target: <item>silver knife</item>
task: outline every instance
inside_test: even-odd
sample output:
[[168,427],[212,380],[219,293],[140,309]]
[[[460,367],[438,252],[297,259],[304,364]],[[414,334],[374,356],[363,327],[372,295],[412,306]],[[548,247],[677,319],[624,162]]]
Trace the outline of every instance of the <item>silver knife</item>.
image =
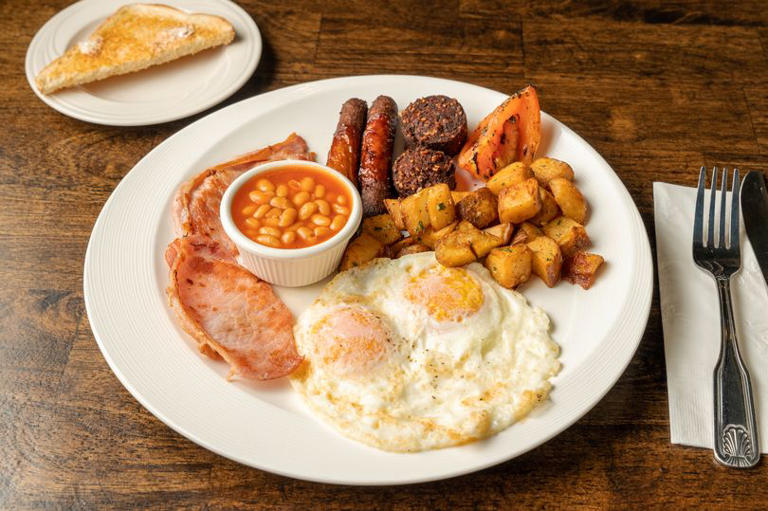
[[749,171],[743,181],[741,191],[742,213],[747,234],[767,285],[768,285],[768,193],[762,173],[754,171]]

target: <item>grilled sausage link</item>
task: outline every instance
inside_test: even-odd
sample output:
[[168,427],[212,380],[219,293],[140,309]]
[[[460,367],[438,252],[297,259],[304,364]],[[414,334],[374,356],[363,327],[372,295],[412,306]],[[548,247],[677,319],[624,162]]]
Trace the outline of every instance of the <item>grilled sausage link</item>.
[[361,140],[366,121],[367,105],[365,101],[357,98],[351,98],[343,104],[339,115],[339,119],[328,155],[326,165],[338,171],[358,187],[357,173],[360,161]]
[[379,96],[372,104],[369,111],[366,127],[363,134],[360,167],[358,173],[360,185],[364,217],[385,213],[384,199],[391,197],[391,167],[396,125],[398,117],[397,106],[394,100],[387,96]]

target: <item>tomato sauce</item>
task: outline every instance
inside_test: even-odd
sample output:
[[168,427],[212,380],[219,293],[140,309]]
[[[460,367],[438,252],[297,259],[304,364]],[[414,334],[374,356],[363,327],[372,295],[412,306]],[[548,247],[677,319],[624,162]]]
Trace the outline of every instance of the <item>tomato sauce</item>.
[[272,170],[253,176],[236,192],[232,202],[232,216],[235,224],[245,236],[258,243],[275,248],[303,248],[322,243],[340,231],[349,219],[352,207],[352,197],[342,181],[320,170],[297,165]]

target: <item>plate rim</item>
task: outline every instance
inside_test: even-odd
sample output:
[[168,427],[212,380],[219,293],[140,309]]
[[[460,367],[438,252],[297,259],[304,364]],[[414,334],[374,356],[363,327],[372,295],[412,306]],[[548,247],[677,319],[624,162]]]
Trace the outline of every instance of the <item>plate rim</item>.
[[[651,308],[654,286],[652,253],[645,225],[634,201],[621,180],[604,158],[583,138],[554,117],[544,113],[553,123],[569,132],[581,142],[589,153],[611,171],[609,177],[613,178],[624,193],[630,215],[631,226],[636,233],[633,237],[637,239],[636,266],[644,279],[637,286],[639,301],[634,308],[637,312],[631,318],[631,333],[624,334],[626,349],[622,360],[612,359],[612,369],[609,383],[601,382],[604,388],[590,396],[577,412],[572,413],[548,434],[504,456],[471,467],[454,470],[443,470],[438,473],[420,477],[362,480],[342,480],[285,470],[268,463],[257,463],[221,449],[176,424],[161,411],[157,409],[135,388],[110,356],[92,319],[93,306],[88,291],[90,280],[88,273],[89,262],[93,259],[95,236],[102,223],[103,215],[126,181],[126,177],[137,167],[149,160],[167,144],[202,124],[215,116],[225,116],[228,112],[241,107],[244,102],[276,100],[283,95],[289,96],[301,88],[333,85],[356,80],[394,80],[427,79],[474,87],[498,94],[505,94],[498,91],[466,82],[420,75],[383,74],[341,77],[299,83],[243,100],[211,113],[175,133],[142,157],[117,185],[105,203],[92,229],[85,255],[83,279],[84,300],[91,330],[103,356],[118,379],[137,401],[170,428],[195,443],[219,455],[245,465],[288,477],[320,483],[361,486],[404,485],[447,479],[482,470],[510,460],[547,442],[567,429],[593,409],[616,384],[634,357],[646,330]],[[266,106],[265,112],[275,107]]]
[[[58,101],[55,97],[43,94],[36,87],[32,60],[43,42],[56,34],[55,25],[60,21],[89,3],[101,3],[102,0],[80,0],[55,13],[40,27],[30,41],[25,56],[25,74],[28,84],[37,97],[49,107],[65,116],[89,123],[106,126],[125,127],[150,126],[166,123],[190,117],[221,103],[242,88],[253,75],[261,61],[263,50],[263,41],[260,30],[252,16],[238,4],[231,0],[199,0],[206,2],[226,5],[240,16],[247,26],[248,37],[244,38],[252,48],[254,58],[248,61],[236,80],[232,81],[209,99],[187,109],[168,112],[164,115],[146,116],[142,118],[126,117],[112,118],[92,115],[88,112],[82,112]],[[115,5],[130,4],[132,0],[116,0]],[[184,7],[171,6],[185,11]]]

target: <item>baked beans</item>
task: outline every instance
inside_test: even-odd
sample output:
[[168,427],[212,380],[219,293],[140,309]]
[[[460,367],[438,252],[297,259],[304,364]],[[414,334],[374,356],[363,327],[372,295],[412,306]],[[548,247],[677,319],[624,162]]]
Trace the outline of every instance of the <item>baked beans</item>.
[[232,215],[236,225],[247,237],[258,243],[275,248],[303,248],[323,242],[339,232],[349,219],[351,198],[344,184],[323,172],[309,168],[299,166],[277,169],[256,176],[245,183],[234,195],[232,207]]

